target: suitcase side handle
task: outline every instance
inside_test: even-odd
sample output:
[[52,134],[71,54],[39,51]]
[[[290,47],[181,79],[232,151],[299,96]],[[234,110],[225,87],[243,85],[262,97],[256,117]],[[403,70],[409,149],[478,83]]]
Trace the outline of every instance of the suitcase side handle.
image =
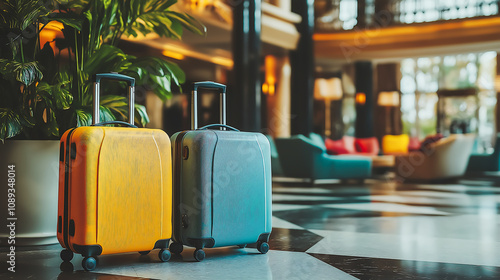
[[202,82],[195,82],[193,87],[191,107],[191,126],[192,130],[198,129],[198,115],[197,96],[197,92],[198,88],[214,89],[218,89],[220,92],[220,123],[225,126],[226,122],[226,85],[210,81],[204,81]]
[[97,124],[100,120],[100,109],[99,111],[100,103],[100,83],[101,79],[109,79],[119,81],[124,81],[128,83],[128,96],[129,124],[135,127],[134,123],[135,117],[134,119],[135,89],[135,78],[113,72],[111,73],[107,73],[97,74],[93,76],[94,82],[94,86],[93,88],[94,92],[92,109],[93,107],[92,122],[93,125]]
[[227,128],[227,129],[239,132],[240,130],[237,129],[228,125],[220,124],[210,124],[197,129],[198,130],[204,130],[212,128],[221,128],[219,127]]

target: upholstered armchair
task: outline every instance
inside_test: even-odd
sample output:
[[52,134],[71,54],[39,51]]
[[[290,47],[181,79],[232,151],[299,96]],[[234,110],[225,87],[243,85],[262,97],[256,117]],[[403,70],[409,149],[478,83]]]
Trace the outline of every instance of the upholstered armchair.
[[424,147],[420,147],[422,151],[411,152],[406,155],[397,156],[395,163],[395,171],[398,179],[423,180],[432,180],[464,176],[469,159],[474,141],[475,136],[471,134],[454,134],[446,138],[441,139]]
[[489,154],[471,154],[468,164],[467,168],[467,172],[473,172],[496,171],[500,171],[500,134],[497,134],[496,142],[493,153]]
[[308,178],[313,181],[319,179],[363,179],[371,176],[371,169],[372,161],[369,157],[355,156],[336,156],[327,154],[324,142],[315,136],[311,139],[302,135],[299,135],[288,138],[277,138],[275,141],[279,156],[282,169],[285,176],[299,178]]
[[283,173],[279,159],[279,155],[277,150],[276,147],[274,140],[271,135],[266,135],[270,143],[271,153],[271,157],[272,175],[275,176],[283,176]]

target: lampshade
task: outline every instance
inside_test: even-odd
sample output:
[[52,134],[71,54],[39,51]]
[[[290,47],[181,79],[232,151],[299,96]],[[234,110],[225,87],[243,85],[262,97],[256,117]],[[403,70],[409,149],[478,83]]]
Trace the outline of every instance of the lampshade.
[[334,78],[329,79],[319,78],[315,80],[314,94],[314,98],[316,99],[333,100],[337,100],[341,99],[343,94],[342,85],[340,78]]
[[325,97],[327,94],[328,88],[328,84],[325,78],[319,78],[315,80],[314,91],[314,98],[320,100],[325,99]]
[[343,93],[342,87],[342,83],[340,78],[335,77],[327,80],[328,88],[328,92],[327,90],[328,95],[324,98],[327,98],[333,100],[338,100],[342,99]]
[[495,87],[496,92],[500,92],[500,75],[497,75],[495,78],[494,85],[494,89]]
[[383,91],[385,92],[380,92],[378,96],[378,105],[383,106],[399,106],[400,102],[399,97],[399,92],[395,91]]

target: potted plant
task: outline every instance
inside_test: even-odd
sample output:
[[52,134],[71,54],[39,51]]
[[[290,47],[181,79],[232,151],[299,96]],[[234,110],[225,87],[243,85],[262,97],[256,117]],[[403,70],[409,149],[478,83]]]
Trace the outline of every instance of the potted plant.
[[[4,0],[0,4],[0,140],[5,143],[0,144],[0,179],[2,183],[7,182],[7,166],[16,166],[16,189],[18,226],[17,231],[18,241],[25,237],[32,244],[46,243],[48,239],[55,240],[58,174],[58,140],[65,130],[75,126],[89,125],[91,121],[92,93],[92,76],[97,73],[116,72],[135,77],[137,86],[148,85],[163,101],[171,95],[171,84],[179,86],[185,79],[183,71],[175,64],[156,57],[137,57],[126,54],[117,46],[122,37],[154,34],[172,38],[180,38],[184,28],[202,35],[204,27],[188,15],[170,10],[177,0],[62,0],[56,1],[44,0]],[[127,107],[126,97],[118,95],[122,85],[105,85],[100,105],[101,121],[125,119]],[[49,42],[41,44],[41,35],[49,22],[62,23],[62,35],[55,39],[55,46]],[[144,106],[136,104],[136,123],[144,125],[149,121]]]

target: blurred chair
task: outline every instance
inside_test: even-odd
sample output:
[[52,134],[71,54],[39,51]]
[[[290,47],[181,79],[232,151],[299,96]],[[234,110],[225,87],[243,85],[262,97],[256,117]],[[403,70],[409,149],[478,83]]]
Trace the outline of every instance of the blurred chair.
[[283,176],[283,173],[279,159],[278,150],[277,152],[276,146],[274,140],[271,135],[266,135],[270,143],[271,153],[272,176]]
[[401,155],[396,157],[395,170],[398,177],[402,179],[421,180],[429,180],[440,179],[463,176],[466,170],[474,141],[475,136],[471,134],[455,134],[448,137],[421,147],[421,151],[411,152],[406,155]]
[[382,141],[382,148],[383,154],[387,155],[396,154],[404,154],[408,153],[408,149],[410,141],[410,137],[406,134],[402,134],[400,135],[387,135],[383,136]]
[[285,176],[299,178],[309,178],[313,182],[318,179],[363,179],[371,176],[371,169],[372,161],[369,157],[353,156],[338,156],[328,155],[321,136],[315,136],[311,139],[302,135],[299,135],[288,138],[277,138],[275,141],[279,156],[282,169]]
[[500,171],[500,134],[497,134],[496,142],[493,153],[489,154],[471,154],[468,164],[467,168],[467,172],[475,172],[496,171]]

